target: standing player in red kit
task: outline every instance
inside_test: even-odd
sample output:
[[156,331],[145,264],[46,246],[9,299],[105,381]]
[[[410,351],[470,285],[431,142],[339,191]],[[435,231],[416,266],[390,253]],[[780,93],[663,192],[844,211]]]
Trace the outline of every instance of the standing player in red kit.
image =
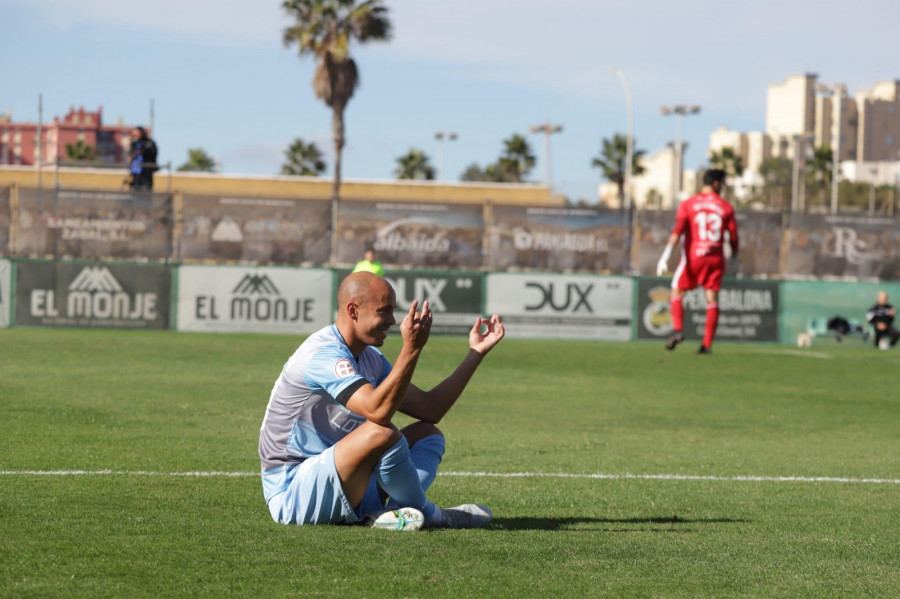
[[673,278],[670,305],[674,330],[666,345],[666,349],[672,350],[683,341],[683,310],[682,299],[687,291],[699,286],[705,289],[707,308],[704,339],[697,354],[710,354],[719,314],[717,300],[726,264],[724,249],[726,230],[728,234],[733,257],[737,257],[738,247],[737,225],[733,206],[719,195],[727,174],[721,169],[711,169],[704,174],[701,192],[682,202],[677,209],[676,223],[657,266],[657,274],[661,275],[666,271],[670,255],[680,237],[684,237],[682,256]]

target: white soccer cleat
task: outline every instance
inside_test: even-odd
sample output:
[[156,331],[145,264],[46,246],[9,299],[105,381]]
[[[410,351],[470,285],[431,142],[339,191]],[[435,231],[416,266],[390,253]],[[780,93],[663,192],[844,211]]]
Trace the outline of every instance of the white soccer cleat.
[[484,528],[492,521],[492,513],[490,509],[483,505],[471,504],[464,504],[451,508],[446,508],[442,509],[442,520],[439,527],[444,528],[462,529],[471,528]]
[[424,516],[420,510],[410,507],[406,507],[368,515],[365,520],[365,524],[373,528],[400,531],[416,531],[421,529],[424,524]]

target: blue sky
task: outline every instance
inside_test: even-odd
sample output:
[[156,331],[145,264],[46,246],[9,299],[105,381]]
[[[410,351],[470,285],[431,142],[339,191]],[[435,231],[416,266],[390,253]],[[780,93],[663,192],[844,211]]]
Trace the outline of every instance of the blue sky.
[[[796,73],[816,72],[824,82],[845,82],[853,92],[881,80],[900,78],[900,4],[893,0],[863,0],[858,2],[769,0],[750,2],[646,0],[640,4],[602,1],[467,0],[439,3],[420,0],[387,0],[395,30],[391,42],[355,47],[362,85],[348,107],[344,177],[359,179],[391,179],[396,157],[417,146],[438,162],[436,131],[456,131],[460,138],[445,145],[445,175],[453,181],[472,161],[483,165],[497,159],[503,139],[549,119],[565,129],[551,138],[554,189],[572,198],[594,201],[601,176],[589,163],[598,152],[601,139],[626,130],[626,98],[612,66],[625,72],[634,94],[636,144],[650,153],[676,137],[676,120],[659,114],[661,104],[699,103],[702,113],[684,120],[688,168],[704,161],[709,132],[721,125],[740,130],[764,129],[766,85]],[[102,104],[106,122],[147,123],[152,98],[161,160],[182,164],[190,147],[202,147],[220,159],[225,173],[274,174],[280,169],[283,151],[295,136],[315,141],[331,159],[330,112],[310,91],[314,62],[281,45],[281,30],[288,22],[276,0],[0,0],[0,112],[12,111],[15,120],[37,121],[37,94],[43,94],[45,119],[64,114],[71,105],[93,109]],[[528,135],[539,161],[530,179],[542,179],[543,137]]]

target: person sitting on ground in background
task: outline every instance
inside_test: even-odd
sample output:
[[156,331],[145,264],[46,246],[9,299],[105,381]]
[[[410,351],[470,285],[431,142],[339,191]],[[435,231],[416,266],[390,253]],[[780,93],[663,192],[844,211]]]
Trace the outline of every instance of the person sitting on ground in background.
[[884,291],[879,291],[877,298],[877,303],[866,313],[866,320],[874,326],[874,344],[876,348],[886,349],[895,346],[900,338],[900,331],[894,328],[893,324],[895,317],[895,310],[892,305],[888,302],[888,294]]

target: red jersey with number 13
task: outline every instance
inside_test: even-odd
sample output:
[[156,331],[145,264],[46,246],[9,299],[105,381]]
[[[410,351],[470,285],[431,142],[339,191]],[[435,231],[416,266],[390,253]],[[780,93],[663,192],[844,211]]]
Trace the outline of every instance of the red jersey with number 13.
[[693,196],[681,203],[677,209],[676,222],[672,233],[683,237],[684,254],[689,262],[697,258],[712,256],[724,257],[725,230],[729,233],[733,253],[737,253],[738,245],[737,225],[734,210],[730,203],[714,193],[702,193]]

